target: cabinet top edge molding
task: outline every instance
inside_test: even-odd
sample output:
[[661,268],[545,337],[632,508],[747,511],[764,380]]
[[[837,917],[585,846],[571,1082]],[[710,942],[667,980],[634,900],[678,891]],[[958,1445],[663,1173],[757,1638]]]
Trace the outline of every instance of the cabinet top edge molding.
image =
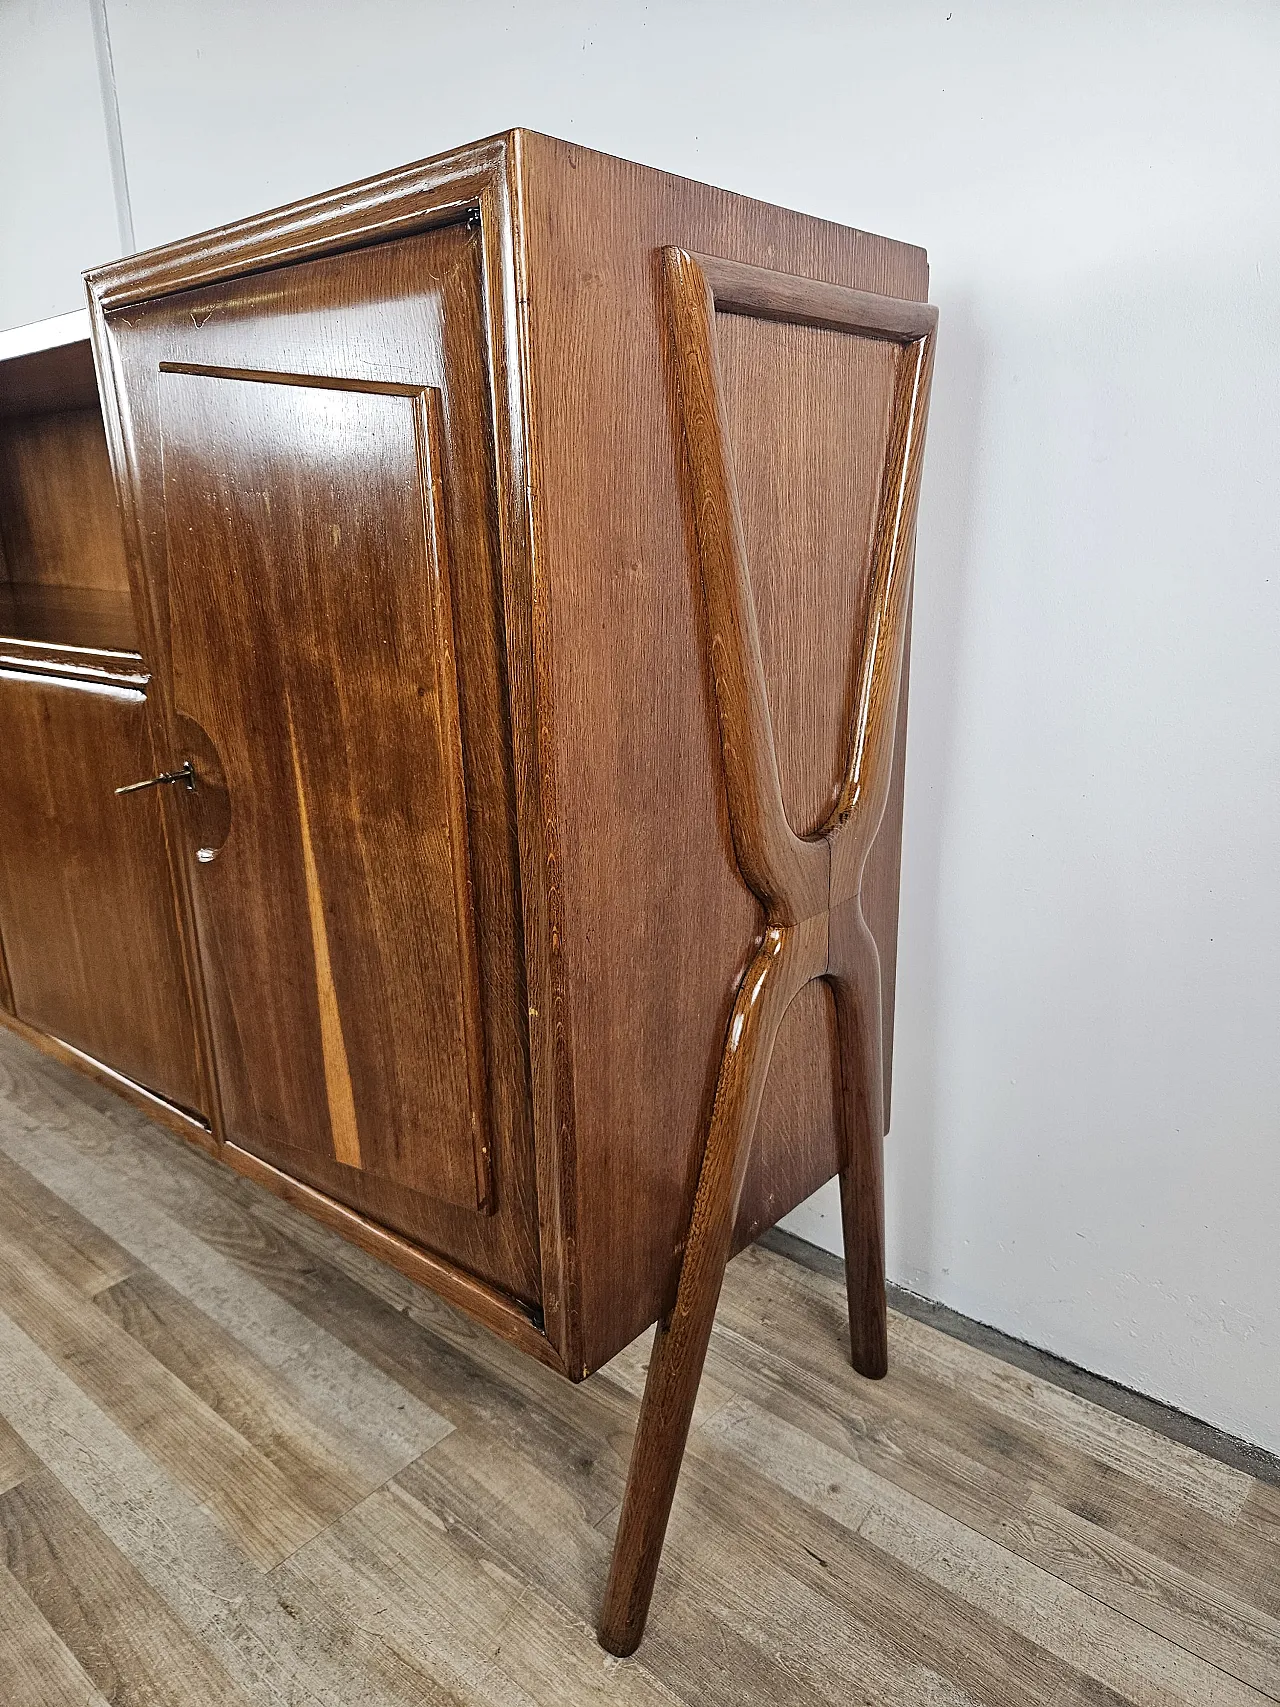
[[58,348],[78,342],[88,342],[91,334],[89,312],[86,307],[60,315],[0,331],[0,363]]
[[[84,273],[89,296],[100,313],[283,264],[411,232],[460,216],[481,205],[482,193],[509,177],[519,179],[526,140],[585,154],[602,154],[579,143],[519,126],[471,143],[104,264]],[[718,188],[662,168],[647,167],[674,181]],[[805,213],[816,224],[847,230],[840,222]],[[722,187],[717,190],[747,204],[760,200]],[[923,261],[924,248],[895,241],[896,250],[916,249]]]

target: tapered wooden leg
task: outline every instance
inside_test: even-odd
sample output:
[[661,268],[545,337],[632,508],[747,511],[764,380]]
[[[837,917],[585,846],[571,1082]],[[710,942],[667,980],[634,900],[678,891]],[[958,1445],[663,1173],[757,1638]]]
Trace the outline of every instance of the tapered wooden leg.
[[795,926],[770,927],[738,990],[724,1050],[674,1310],[657,1331],[639,1418],[599,1630],[600,1644],[618,1656],[631,1655],[643,1634],[699,1383],[731,1244],[755,1126],[777,1031],[793,996],[826,962],[826,922],[824,917]]
[[880,966],[876,947],[855,900],[844,910],[843,931],[832,924],[833,967],[829,977],[835,993],[841,1076],[843,1157],[840,1180],[852,1364],[859,1373],[878,1380],[888,1372],[888,1349],[885,1262],[883,1161],[884,1093]]

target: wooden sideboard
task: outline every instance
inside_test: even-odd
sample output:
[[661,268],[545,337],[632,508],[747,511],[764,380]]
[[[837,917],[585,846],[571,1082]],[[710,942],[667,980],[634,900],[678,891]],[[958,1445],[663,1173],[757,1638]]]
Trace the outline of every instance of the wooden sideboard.
[[[725,1261],[829,1178],[842,1178],[854,1366],[872,1377],[886,1368],[881,1158],[890,1071],[913,535],[935,329],[922,251],[516,130],[426,162],[102,268],[89,275],[93,342],[120,511],[112,508],[96,403],[82,357],[64,353],[6,394],[2,502],[10,619],[0,703],[22,757],[0,786],[0,918],[13,1014],[166,1099],[175,1122],[226,1161],[400,1267],[573,1380],[583,1379],[654,1321],[660,1322],[602,1617],[601,1641],[621,1654],[640,1641]],[[58,665],[54,610],[91,621],[88,650]],[[118,778],[156,785],[117,796]]]

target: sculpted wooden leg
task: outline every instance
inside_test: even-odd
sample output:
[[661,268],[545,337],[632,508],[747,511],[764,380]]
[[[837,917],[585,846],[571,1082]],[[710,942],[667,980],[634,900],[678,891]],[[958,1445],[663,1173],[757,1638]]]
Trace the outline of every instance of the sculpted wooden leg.
[[781,1021],[797,990],[826,965],[826,922],[824,918],[795,926],[770,927],[739,988],[728,1030],[674,1310],[658,1328],[640,1413],[599,1630],[600,1644],[618,1656],[631,1655],[643,1634],[699,1383],[731,1244],[753,1136],[772,1051]]
[[[737,994],[724,1051],[674,1311],[659,1327],[646,1385],[600,1627],[600,1641],[613,1654],[631,1654],[642,1636],[732,1236],[760,1102],[777,1030],[794,995],[813,978],[827,976],[835,987],[842,1077],[842,1194],[853,1363],[866,1376],[887,1373],[882,1164],[884,1105],[879,960],[857,896],[889,794],[910,589],[915,517],[936,318],[934,309],[788,278],[756,269],[667,247],[663,264],[704,600],[730,828],[738,871],[772,922]],[[801,301],[811,301],[813,323],[901,344],[870,571],[870,604],[843,777],[821,833],[798,837],[787,819],[734,470],[733,440],[717,358],[716,307],[772,311],[791,321]]]
[[835,992],[841,1076],[844,1156],[840,1179],[852,1363],[860,1374],[880,1380],[888,1373],[888,1352],[885,1262],[883,1162],[884,1096],[880,965],[876,947],[855,899],[832,919],[833,965],[829,977]]

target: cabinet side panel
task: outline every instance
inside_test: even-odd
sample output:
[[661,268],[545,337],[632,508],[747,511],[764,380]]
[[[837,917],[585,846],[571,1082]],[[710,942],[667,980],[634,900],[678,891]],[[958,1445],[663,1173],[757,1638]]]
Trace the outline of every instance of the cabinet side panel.
[[[734,991],[759,929],[759,909],[738,874],[730,841],[661,285],[659,250],[667,244],[889,295],[923,300],[928,282],[923,252],[540,137],[526,137],[526,198],[532,329],[531,406],[535,433],[536,573],[545,605],[562,916],[558,949],[573,1066],[578,1238],[585,1366],[595,1368],[670,1306],[697,1176],[715,1074]],[[826,997],[820,990],[799,1002],[779,1041],[742,1209],[740,1239],[772,1223],[835,1171],[832,1060]],[[799,767],[790,796],[802,818],[824,789]],[[796,588],[812,635],[823,590],[802,575]],[[901,798],[898,791],[881,835],[896,870]],[[844,529],[855,543],[861,526],[856,505]],[[872,358],[863,389],[879,384]],[[780,552],[775,573],[796,572]]]
[[[890,342],[833,330],[721,312],[716,317],[717,354],[731,434],[740,506],[785,808],[792,828],[803,836],[819,830],[834,807],[846,765],[859,667],[865,643],[873,535],[881,492],[899,347]],[[906,693],[902,695],[894,778],[886,819],[864,882],[863,909],[880,952],[887,1106],[893,1026]],[[766,1131],[772,1131],[773,1108],[765,1106]]]
[[798,835],[812,834],[828,819],[844,775],[856,677],[864,639],[872,539],[888,437],[889,412],[898,357],[897,346],[840,332],[722,312],[716,316],[716,341],[786,816]]

